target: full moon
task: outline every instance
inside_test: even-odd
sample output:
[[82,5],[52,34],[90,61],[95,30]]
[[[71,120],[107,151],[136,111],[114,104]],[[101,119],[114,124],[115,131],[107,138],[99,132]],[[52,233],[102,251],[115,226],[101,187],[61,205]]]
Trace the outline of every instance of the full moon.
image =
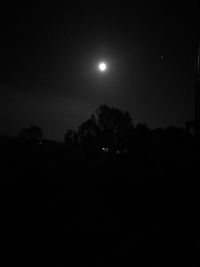
[[107,67],[106,63],[102,62],[98,64],[100,65],[98,66],[100,71],[102,72],[106,71]]

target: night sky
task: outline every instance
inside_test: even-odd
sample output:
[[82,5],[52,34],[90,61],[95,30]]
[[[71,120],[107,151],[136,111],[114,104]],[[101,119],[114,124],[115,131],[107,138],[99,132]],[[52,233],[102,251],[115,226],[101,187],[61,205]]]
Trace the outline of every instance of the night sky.
[[[45,137],[60,140],[64,140],[64,135],[69,128],[76,130],[80,123],[88,119],[92,112],[101,104],[107,104],[130,112],[135,124],[140,122],[145,123],[151,128],[164,127],[171,125],[184,127],[185,122],[193,119],[194,115],[195,61],[195,54],[197,35],[197,6],[194,1],[178,4],[161,1],[155,4],[138,1],[138,4],[126,5],[124,1],[118,4],[109,5],[102,1],[95,1],[100,5],[82,4],[60,6],[50,1],[46,5],[36,4],[25,6],[16,1],[14,5],[10,3],[1,7],[0,16],[1,33],[0,56],[0,133],[6,133],[10,135],[17,135],[21,128],[33,125],[41,126]],[[95,68],[100,60],[105,60],[109,65],[108,71],[101,73]]]

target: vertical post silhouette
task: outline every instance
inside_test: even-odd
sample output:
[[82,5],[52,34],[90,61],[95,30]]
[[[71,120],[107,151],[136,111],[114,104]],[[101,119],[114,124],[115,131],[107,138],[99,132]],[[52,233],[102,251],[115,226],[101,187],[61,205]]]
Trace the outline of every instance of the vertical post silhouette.
[[199,63],[200,59],[200,44],[199,37],[198,35],[197,48],[197,53],[196,70],[196,80],[195,97],[195,122],[199,124],[200,122],[200,72],[199,68],[200,62]]
[[[199,30],[197,25],[197,40],[195,58],[195,90],[194,109],[194,121],[190,121],[186,122],[186,131],[190,133],[192,132],[195,136],[200,137],[200,45]],[[199,20],[200,19],[197,19],[197,23]]]

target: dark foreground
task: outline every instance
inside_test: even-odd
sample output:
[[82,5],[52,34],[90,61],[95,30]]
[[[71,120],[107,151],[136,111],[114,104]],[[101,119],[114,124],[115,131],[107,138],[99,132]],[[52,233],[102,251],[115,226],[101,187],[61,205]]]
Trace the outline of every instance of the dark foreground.
[[18,149],[18,148],[6,151],[1,159],[1,226],[2,260],[6,262],[1,266],[12,266],[17,264],[21,266],[148,266],[200,266],[199,258],[200,254],[199,219],[199,162],[198,157],[163,159],[156,157],[131,154],[125,154],[116,156],[99,153],[94,155],[85,155],[81,158],[72,158],[56,148],[53,153],[46,153],[40,148],[29,148]]

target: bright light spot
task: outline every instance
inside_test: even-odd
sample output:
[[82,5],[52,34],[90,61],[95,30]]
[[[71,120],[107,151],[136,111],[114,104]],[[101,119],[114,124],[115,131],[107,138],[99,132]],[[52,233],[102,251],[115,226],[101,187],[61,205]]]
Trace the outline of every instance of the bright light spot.
[[103,72],[107,69],[107,67],[106,63],[102,62],[99,64],[99,69],[102,73]]

